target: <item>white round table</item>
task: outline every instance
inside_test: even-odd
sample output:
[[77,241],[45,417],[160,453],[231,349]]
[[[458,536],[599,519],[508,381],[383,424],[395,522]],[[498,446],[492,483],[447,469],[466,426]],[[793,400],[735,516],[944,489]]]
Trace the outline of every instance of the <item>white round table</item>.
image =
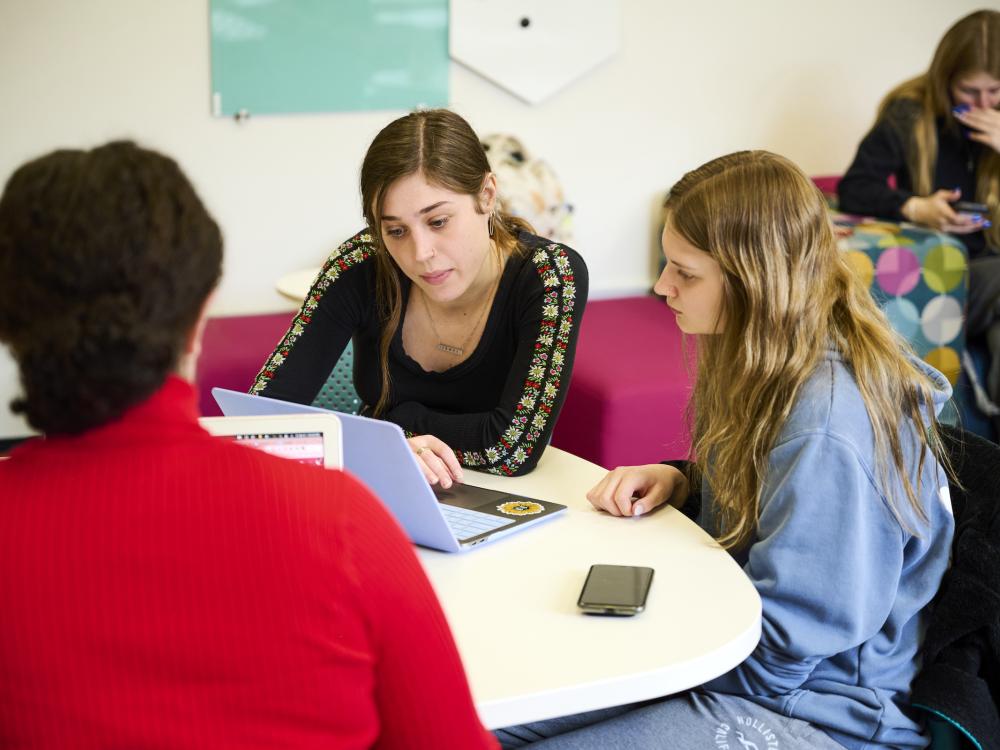
[[320,267],[316,267],[288,273],[278,279],[276,286],[277,291],[289,299],[300,303],[305,297],[320,271]]
[[[450,621],[484,725],[497,728],[662,696],[693,687],[729,670],[751,654],[760,636],[761,602],[755,589],[734,560],[694,523],[670,507],[639,518],[616,518],[592,509],[584,494],[606,473],[603,468],[549,446],[532,474],[510,479],[466,471],[467,483],[566,504],[570,511],[536,527],[456,555],[420,549],[420,555]],[[655,572],[645,612],[633,617],[619,618],[583,615],[575,605],[585,577],[592,563],[651,566]]]

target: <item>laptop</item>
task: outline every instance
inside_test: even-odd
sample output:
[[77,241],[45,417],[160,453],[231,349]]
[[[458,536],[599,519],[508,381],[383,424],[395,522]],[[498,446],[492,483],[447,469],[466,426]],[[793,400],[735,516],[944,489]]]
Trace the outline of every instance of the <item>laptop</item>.
[[[433,489],[424,476],[402,430],[393,423],[354,415],[335,413],[341,424],[344,467],[366,483],[394,515],[415,544],[447,552],[458,552],[522,530],[564,512],[567,507],[559,504],[458,483],[447,490]],[[278,414],[332,413],[322,408],[273,399],[220,388],[212,388],[212,395],[226,416],[262,416]]]
[[201,417],[199,422],[210,434],[249,446],[276,456],[326,468],[339,469],[343,467],[342,435],[340,421],[334,414],[295,414],[264,416]]

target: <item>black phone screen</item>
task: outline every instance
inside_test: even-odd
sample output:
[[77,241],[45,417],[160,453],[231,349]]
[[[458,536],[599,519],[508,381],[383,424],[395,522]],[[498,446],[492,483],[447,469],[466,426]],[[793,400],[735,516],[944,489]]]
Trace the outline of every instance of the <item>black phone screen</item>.
[[642,567],[598,564],[591,566],[577,605],[588,612],[609,614],[633,614],[643,610],[654,572],[652,568]]
[[974,213],[988,216],[989,212],[989,208],[987,204],[967,201],[959,201],[951,205],[955,211],[966,213]]

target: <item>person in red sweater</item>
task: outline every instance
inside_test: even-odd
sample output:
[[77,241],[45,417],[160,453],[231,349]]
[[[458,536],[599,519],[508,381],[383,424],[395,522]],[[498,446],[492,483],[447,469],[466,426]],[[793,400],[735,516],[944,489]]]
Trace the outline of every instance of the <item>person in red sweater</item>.
[[174,160],[119,141],[88,151],[58,151],[24,165],[12,175],[0,200],[0,336],[18,364],[23,395],[11,405],[45,436],[28,441],[0,463],[0,746],[14,748],[493,748],[496,741],[481,727],[446,620],[418,561],[398,525],[365,488],[346,474],[298,464],[211,437],[198,426],[194,387],[177,373],[189,370],[207,297],[221,276],[222,240],[219,230]]

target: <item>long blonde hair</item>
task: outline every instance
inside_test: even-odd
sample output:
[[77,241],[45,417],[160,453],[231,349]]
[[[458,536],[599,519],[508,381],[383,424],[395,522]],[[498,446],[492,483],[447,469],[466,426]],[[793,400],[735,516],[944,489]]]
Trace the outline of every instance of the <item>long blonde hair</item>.
[[[915,194],[927,196],[933,191],[934,169],[938,153],[936,118],[944,118],[945,126],[957,133],[960,126],[952,113],[950,86],[956,78],[982,72],[1000,80],[1000,11],[980,10],[960,19],[945,34],[939,43],[927,72],[901,84],[888,93],[879,106],[878,119],[884,118],[891,105],[900,100],[913,102],[916,116],[912,123],[898,123],[909,128],[909,142],[907,150],[907,166]],[[989,148],[984,148],[979,163],[975,198],[988,206],[992,226],[983,232],[993,248],[1000,248],[1000,154]]]
[[[865,286],[847,264],[837,246],[823,196],[799,168],[785,158],[763,151],[746,151],[720,157],[685,175],[671,190],[665,204],[667,225],[691,244],[713,256],[723,271],[722,332],[699,337],[697,377],[692,403],[694,469],[708,481],[719,510],[720,543],[727,547],[742,546],[754,535],[769,454],[792,408],[800,388],[817,366],[830,344],[837,348],[852,369],[872,425],[881,484],[897,518],[907,527],[897,498],[892,497],[888,479],[891,466],[902,480],[907,501],[921,521],[927,520],[918,496],[919,480],[928,451],[941,456],[930,384],[907,358],[905,345],[890,327]],[[900,412],[918,425],[928,422],[929,431],[915,430],[920,440],[917,488],[910,482],[899,432]]]
[[[491,169],[483,147],[468,122],[455,113],[444,109],[415,111],[392,122],[380,131],[368,149],[361,168],[360,183],[363,212],[376,248],[376,291],[379,312],[384,324],[380,340],[381,394],[373,412],[378,416],[385,411],[391,396],[391,382],[388,366],[388,352],[402,317],[402,292],[398,268],[385,248],[380,219],[386,192],[397,179],[420,172],[430,182],[457,193],[473,196],[481,213],[479,198]],[[521,251],[516,234],[521,230],[534,232],[528,221],[505,214],[496,207],[491,223],[494,243],[501,261]]]

